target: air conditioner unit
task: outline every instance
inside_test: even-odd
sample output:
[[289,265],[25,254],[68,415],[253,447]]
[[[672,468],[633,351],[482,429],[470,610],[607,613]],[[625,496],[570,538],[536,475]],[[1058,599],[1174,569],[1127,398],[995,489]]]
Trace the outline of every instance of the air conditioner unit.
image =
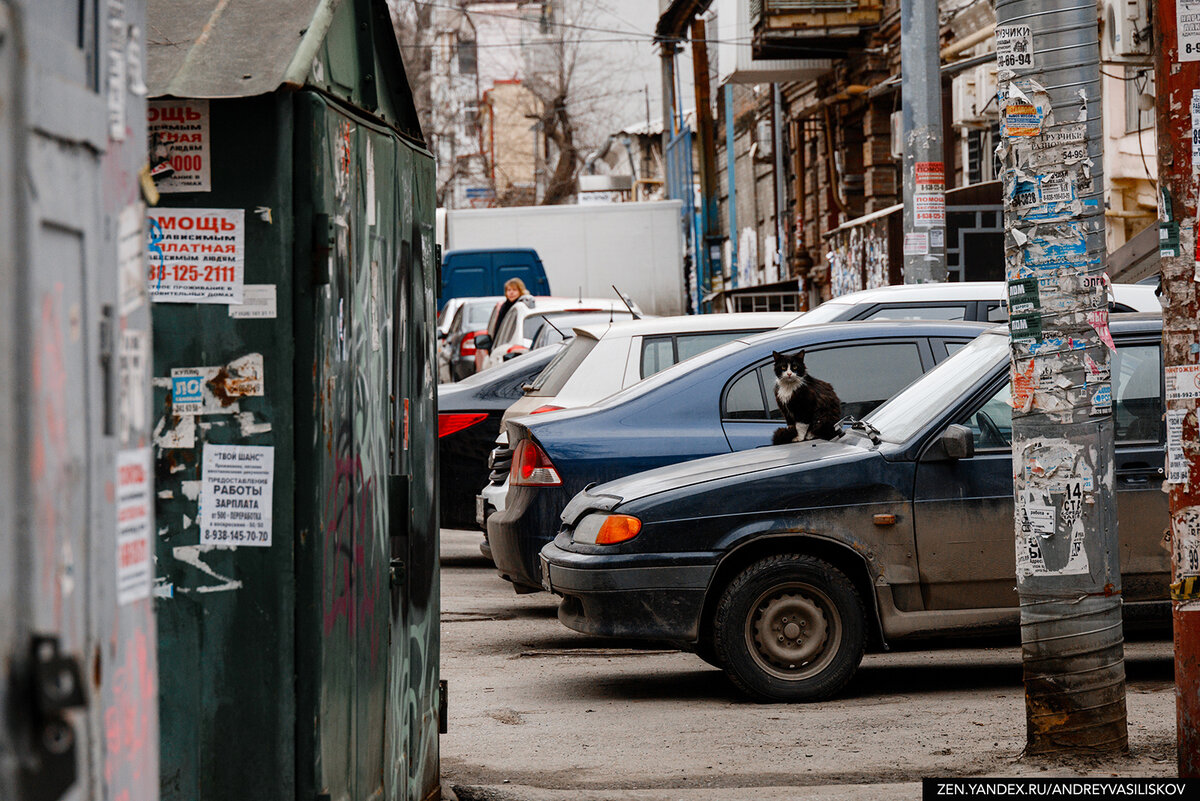
[[1101,57],[1103,61],[1145,61],[1151,53],[1151,44],[1150,25],[1146,0],[1105,0],[1103,7],[1104,32],[1101,38]]
[[975,71],[976,116],[981,121],[986,121],[998,118],[999,112],[997,95],[998,91],[997,70],[995,63],[979,65]]
[[977,105],[976,92],[976,76],[974,71],[967,71],[954,76],[952,80],[952,123],[957,126],[977,121],[976,110]]

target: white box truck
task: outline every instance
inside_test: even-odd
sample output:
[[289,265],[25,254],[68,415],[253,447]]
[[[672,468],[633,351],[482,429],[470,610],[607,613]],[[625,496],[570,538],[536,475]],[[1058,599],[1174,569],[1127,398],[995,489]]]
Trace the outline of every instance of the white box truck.
[[552,294],[560,296],[607,297],[613,284],[638,303],[645,312],[658,315],[678,315],[686,312],[680,200],[649,202],[438,210],[439,238],[444,251],[467,249],[535,248],[544,266]]

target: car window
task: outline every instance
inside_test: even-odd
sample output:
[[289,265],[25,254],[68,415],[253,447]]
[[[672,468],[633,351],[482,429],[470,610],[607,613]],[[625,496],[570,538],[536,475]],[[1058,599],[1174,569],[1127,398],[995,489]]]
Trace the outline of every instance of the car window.
[[674,352],[675,345],[673,337],[644,337],[642,344],[641,369],[641,377],[645,378],[658,372],[676,363]]
[[990,399],[968,417],[963,423],[973,431],[974,446],[976,450],[984,451],[993,450],[1009,450],[1011,446],[1012,412],[1010,383],[1005,383]]
[[1130,442],[1158,441],[1161,436],[1162,405],[1161,401],[1160,344],[1145,344],[1119,348],[1110,365],[1115,399],[1113,410],[1116,440]]
[[476,330],[487,323],[493,310],[499,304],[493,301],[472,303],[465,306],[467,316],[467,324],[471,330]]
[[986,320],[990,322],[1008,322],[1008,315],[1007,304],[998,303],[988,303],[985,311]]
[[513,340],[518,319],[521,315],[518,313],[516,304],[514,305],[504,319],[497,334],[494,338],[493,347],[502,343],[507,343]]
[[760,370],[751,370],[743,375],[732,384],[726,394],[724,418],[734,420],[760,420],[767,419],[767,408],[765,404],[764,392],[760,383]]
[[579,366],[599,341],[589,336],[575,336],[558,354],[533,381],[528,396],[556,396]]
[[546,318],[541,315],[532,315],[526,317],[523,324],[523,329],[522,338],[531,340],[546,323]]
[[739,332],[712,332],[696,334],[681,334],[676,337],[677,347],[677,358],[679,362],[709,350],[736,337],[749,335],[758,332],[741,331]]
[[[806,368],[811,376],[831,383],[842,402],[842,414],[861,418],[921,375],[924,371],[918,346],[915,342],[895,343],[866,343],[808,351],[805,358]],[[768,361],[735,381],[726,394],[725,419],[782,420],[782,414],[772,396],[775,379],[773,364]],[[749,387],[760,382],[765,401],[753,407],[759,411],[752,415],[749,400],[753,395]],[[747,377],[758,374],[758,382]]]
[[[1160,396],[1160,347],[1156,344],[1122,346],[1113,357],[1111,367],[1113,391],[1116,396],[1113,410],[1116,433],[1115,437],[1118,442],[1153,442],[1159,440],[1162,411]],[[995,395],[962,422],[972,429],[976,450],[1008,450],[1011,446],[1012,415],[1010,385],[1006,383]]]
[[860,319],[869,320],[966,320],[966,305],[950,305],[948,306],[923,306],[885,307],[877,310]]
[[466,306],[459,306],[459,307],[454,314],[450,324],[448,327],[448,331],[454,333],[462,330],[462,322]]
[[832,384],[842,403],[842,414],[860,419],[923,374],[924,370],[917,342],[897,342],[893,343],[864,343],[807,352],[805,359],[806,370],[814,377]]

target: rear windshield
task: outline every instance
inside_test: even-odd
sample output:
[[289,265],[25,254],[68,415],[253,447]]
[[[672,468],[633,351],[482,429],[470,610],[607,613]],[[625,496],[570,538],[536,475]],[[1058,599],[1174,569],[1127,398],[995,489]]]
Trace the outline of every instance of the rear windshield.
[[474,330],[487,324],[493,308],[497,305],[495,301],[490,301],[469,303],[466,307],[467,317],[466,321],[469,328]]
[[574,372],[599,341],[588,336],[577,336],[571,340],[534,380],[528,395],[533,396],[553,396],[558,394]]

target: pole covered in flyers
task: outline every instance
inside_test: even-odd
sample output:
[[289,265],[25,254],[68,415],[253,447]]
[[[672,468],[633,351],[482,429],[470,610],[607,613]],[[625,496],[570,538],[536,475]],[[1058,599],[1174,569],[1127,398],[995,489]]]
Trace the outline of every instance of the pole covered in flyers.
[[945,282],[947,278],[945,250],[945,175],[939,40],[939,20],[937,3],[924,0],[901,0],[901,69],[903,141],[903,258],[905,283]]
[[1197,179],[1200,161],[1200,3],[1166,0],[1155,3],[1155,71],[1157,94],[1159,241],[1164,313],[1162,344],[1165,376],[1167,447],[1167,485],[1171,517],[1172,573],[1171,597],[1175,644],[1178,767],[1180,777],[1200,777],[1200,495],[1200,452],[1198,448],[1197,400],[1200,396],[1200,300],[1197,296],[1197,283],[1200,279],[1200,254],[1197,250]]
[[1102,161],[1102,124],[1097,24],[1094,4],[1054,0],[997,0],[995,33],[998,73],[1005,216],[1005,259],[1010,318],[1013,461],[1017,588],[1020,604],[1028,754],[1120,752],[1128,750],[1119,556],[1114,488],[1114,432],[1111,385],[1113,342],[1108,325]]

